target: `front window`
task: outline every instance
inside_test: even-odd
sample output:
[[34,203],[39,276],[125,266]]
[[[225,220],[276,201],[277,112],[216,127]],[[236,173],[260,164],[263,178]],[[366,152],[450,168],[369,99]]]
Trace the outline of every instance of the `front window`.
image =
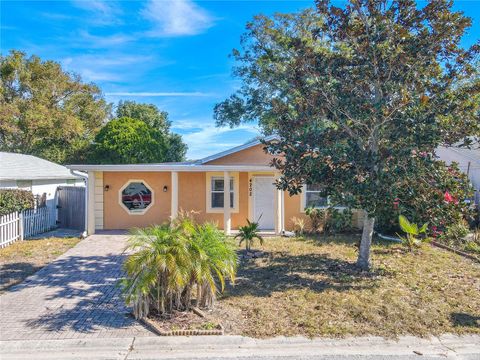
[[[211,177],[211,208],[224,208],[224,178],[220,177]],[[230,207],[234,209],[234,182],[233,178],[230,178],[229,190],[230,192]]]
[[329,207],[329,201],[328,197],[322,197],[322,190],[323,190],[321,186],[317,184],[307,184],[305,187],[305,208],[309,208],[312,207],[316,208]]
[[142,182],[131,182],[121,191],[121,201],[123,205],[127,208],[129,212],[134,213],[142,213],[151,205],[152,201],[152,191]]

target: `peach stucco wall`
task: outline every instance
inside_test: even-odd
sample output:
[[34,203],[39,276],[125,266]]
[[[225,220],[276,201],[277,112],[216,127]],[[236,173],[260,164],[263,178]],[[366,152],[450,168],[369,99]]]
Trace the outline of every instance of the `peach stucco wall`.
[[[104,191],[103,218],[104,229],[124,229],[162,223],[169,219],[171,208],[171,174],[167,172],[104,172],[103,177],[103,185],[109,185],[109,191]],[[209,221],[216,223],[223,229],[223,213],[207,213],[207,174],[203,172],[178,172],[178,208],[187,211],[193,210],[197,212],[195,216],[199,222]],[[153,189],[155,202],[145,214],[139,215],[130,215],[119,203],[119,189],[131,179],[141,179],[147,182]],[[234,164],[253,165],[268,165],[274,156],[265,153],[261,144],[210,162],[207,164],[230,165]],[[244,225],[249,217],[249,203],[251,199],[248,189],[248,180],[252,173],[240,172],[239,177],[238,196],[239,202],[238,211],[231,214],[232,228],[237,230],[239,225]],[[289,196],[288,192],[284,193],[284,219],[285,229],[293,230],[292,218],[297,217],[304,218],[308,227],[309,221],[305,214],[301,209],[302,195]],[[353,221],[361,227],[362,219],[361,214],[356,213]],[[163,186],[168,185],[168,191],[163,193]]]
[[[166,172],[103,172],[103,184],[109,186],[109,190],[104,192],[104,229],[126,229],[134,227],[143,227],[154,224],[158,224],[167,221],[170,215],[171,201],[171,190],[170,186],[171,180],[171,174]],[[119,191],[127,182],[133,179],[143,180],[153,189],[154,202],[146,213],[133,215],[128,213],[119,202]],[[163,186],[168,185],[168,191],[163,193]]]
[[218,159],[207,162],[207,164],[214,165],[253,165],[269,165],[271,161],[274,157],[263,150],[264,146],[263,144],[259,144],[250,148],[228,155]]
[[[206,177],[206,173],[195,173],[183,172],[178,174],[179,190],[179,209],[188,211],[192,210],[196,212],[195,219],[200,222],[213,222],[223,229],[223,213],[208,213],[206,209],[207,190]],[[232,224],[232,228],[236,229],[240,226],[245,224],[248,217],[248,173],[244,172],[239,172],[239,208],[237,212],[231,214]]]

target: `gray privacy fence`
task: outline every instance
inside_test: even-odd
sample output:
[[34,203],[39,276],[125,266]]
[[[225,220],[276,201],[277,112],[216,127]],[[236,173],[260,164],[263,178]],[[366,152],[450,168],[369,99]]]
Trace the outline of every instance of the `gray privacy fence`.
[[29,237],[54,229],[56,226],[56,217],[55,210],[48,207],[41,207],[39,208],[26,210],[22,212],[14,212],[0,217],[0,247],[4,247],[18,240],[22,240]]

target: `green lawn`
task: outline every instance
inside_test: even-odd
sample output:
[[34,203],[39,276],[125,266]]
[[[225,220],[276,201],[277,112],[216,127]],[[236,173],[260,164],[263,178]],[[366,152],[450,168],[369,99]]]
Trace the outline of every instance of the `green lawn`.
[[212,315],[218,318],[225,325],[227,333],[260,337],[304,335],[311,336],[379,335],[389,337],[407,334],[423,336],[445,333],[480,333],[480,264],[443,250],[426,245],[414,253],[408,253],[401,245],[388,243],[374,243],[372,250],[373,267],[371,273],[360,273],[354,266],[357,254],[356,246],[357,236],[313,239],[269,238],[261,249],[266,252],[266,257],[242,261],[236,286],[228,288],[217,304],[217,308]]

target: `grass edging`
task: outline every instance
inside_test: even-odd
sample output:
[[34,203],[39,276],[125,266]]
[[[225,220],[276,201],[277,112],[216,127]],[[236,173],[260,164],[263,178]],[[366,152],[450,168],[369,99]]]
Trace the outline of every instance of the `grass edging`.
[[188,336],[211,335],[224,335],[224,327],[220,324],[218,325],[219,329],[206,330],[202,329],[186,330],[172,330],[166,331],[162,329],[153,321],[147,318],[140,319],[140,321],[149,328],[154,331],[157,335],[162,336]]
[[450,247],[441,243],[435,241],[431,241],[430,243],[435,246],[449,251],[457,254],[475,261],[480,262],[480,258],[479,258],[475,256],[456,249]]

